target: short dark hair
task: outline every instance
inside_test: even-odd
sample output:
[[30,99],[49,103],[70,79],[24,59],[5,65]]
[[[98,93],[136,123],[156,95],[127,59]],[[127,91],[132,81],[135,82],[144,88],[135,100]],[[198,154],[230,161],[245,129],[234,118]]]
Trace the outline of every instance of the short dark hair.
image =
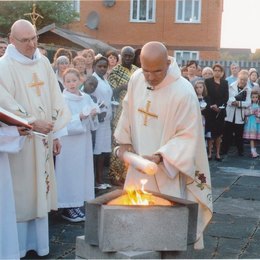
[[195,64],[196,67],[198,67],[198,62],[195,60],[191,60],[187,61],[186,67],[188,67],[194,64]]
[[105,57],[107,57],[107,58],[112,55],[113,56],[116,58],[117,62],[119,61],[119,57],[117,52],[113,50],[109,50],[108,52],[107,50]]

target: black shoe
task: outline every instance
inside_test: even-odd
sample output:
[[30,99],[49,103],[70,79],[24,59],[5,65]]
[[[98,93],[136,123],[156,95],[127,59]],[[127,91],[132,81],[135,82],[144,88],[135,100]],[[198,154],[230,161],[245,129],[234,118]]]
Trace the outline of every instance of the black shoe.
[[212,157],[208,157],[208,161],[211,161],[212,159]]
[[244,156],[244,153],[242,152],[238,152],[238,156]]
[[[78,214],[79,210],[79,208],[66,208],[68,209],[64,209],[61,216],[62,218],[71,222],[80,222],[85,220],[85,215],[84,217],[82,212],[81,215]],[[74,210],[77,209],[76,211]]]
[[219,157],[215,157],[215,160],[219,162],[223,161],[222,160],[222,158],[221,157],[217,158]]

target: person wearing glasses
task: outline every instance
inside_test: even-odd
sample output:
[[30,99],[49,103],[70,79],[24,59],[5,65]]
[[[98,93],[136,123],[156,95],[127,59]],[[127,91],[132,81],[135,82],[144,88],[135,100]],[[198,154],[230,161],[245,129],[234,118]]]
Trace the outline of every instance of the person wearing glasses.
[[41,54],[37,47],[37,43],[38,37],[34,27],[29,21],[20,19],[12,25],[9,39],[10,43],[7,48],[4,56],[0,60],[0,90],[1,94],[0,99],[0,105],[5,109],[27,120],[32,127],[33,134],[25,139],[23,150],[17,154],[13,154],[9,156],[16,208],[16,215],[20,253],[20,257],[24,257],[29,250],[35,250],[39,256],[47,255],[49,251],[48,216],[48,212],[52,209],[57,209],[56,186],[54,172],[53,156],[59,153],[61,148],[59,138],[65,134],[62,130],[70,120],[71,115],[67,106],[64,101],[54,72],[47,57]]
[[7,43],[5,41],[1,40],[0,41],[0,56],[1,58],[4,54],[7,47]]

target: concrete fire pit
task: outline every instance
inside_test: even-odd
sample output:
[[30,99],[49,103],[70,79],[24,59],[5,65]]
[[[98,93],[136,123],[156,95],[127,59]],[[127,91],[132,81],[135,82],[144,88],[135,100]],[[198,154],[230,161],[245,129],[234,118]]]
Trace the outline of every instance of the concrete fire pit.
[[133,251],[183,251],[187,249],[187,244],[191,244],[195,242],[196,236],[196,228],[198,209],[197,203],[177,198],[156,193],[154,195],[173,202],[174,206],[139,206],[107,205],[108,202],[124,194],[124,190],[115,190],[86,203],[85,241],[89,246],[98,246],[102,252]]

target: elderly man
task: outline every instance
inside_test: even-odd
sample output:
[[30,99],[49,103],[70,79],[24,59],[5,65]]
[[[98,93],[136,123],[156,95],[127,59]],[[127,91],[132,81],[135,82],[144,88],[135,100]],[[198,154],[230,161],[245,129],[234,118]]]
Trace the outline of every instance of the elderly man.
[[65,104],[59,88],[58,83],[52,68],[47,58],[41,54],[37,48],[37,35],[34,26],[29,22],[25,20],[18,20],[11,26],[10,41],[5,54],[0,60],[0,87],[1,94],[0,101],[0,105],[4,108],[26,119],[33,126],[33,131],[40,133],[26,138],[23,149],[20,153],[11,155],[9,157],[14,188],[14,193],[16,208],[20,253],[20,257],[24,257],[29,250],[35,250],[41,256],[49,253],[48,214],[49,210],[57,208],[56,199],[56,190],[53,161],[53,154],[58,154],[61,147],[58,138],[63,134],[60,130],[70,121],[70,112]]
[[179,67],[174,60],[172,64],[168,56],[166,47],[161,42],[149,42],[143,46],[140,57],[141,61],[142,69],[135,72],[130,79],[128,86],[128,91],[123,102],[123,110],[115,132],[115,138],[120,145],[117,154],[122,159],[125,151],[132,151],[158,164],[158,172],[154,175],[145,175],[137,170],[136,171],[131,167],[128,171],[124,188],[131,186],[140,187],[140,179],[146,178],[148,181],[145,189],[157,192],[194,201],[199,204],[199,211],[197,227],[197,242],[195,248],[203,248],[203,232],[212,217],[211,184],[209,169],[202,127],[201,114],[196,95],[192,86],[187,80],[182,77]]
[[[114,132],[122,110],[122,101],[125,96],[127,89],[127,85],[131,75],[139,68],[133,64],[135,56],[135,50],[129,46],[124,46],[121,51],[121,63],[114,67],[112,71],[109,76],[108,80],[113,90],[113,95],[116,100],[119,101],[118,107],[116,108],[114,116],[112,123],[112,132]],[[113,155],[111,155],[110,160],[109,175],[113,184],[118,185],[123,185],[125,179],[126,171],[124,164]],[[117,145],[114,138],[113,140],[112,146],[113,148]]]
[[226,109],[226,114],[223,137],[222,151],[223,155],[227,153],[231,144],[233,137],[233,132],[235,135],[235,143],[237,147],[238,155],[243,157],[244,150],[243,137],[245,114],[245,108],[249,106],[251,102],[251,97],[250,99],[251,92],[251,88],[248,81],[249,74],[247,70],[241,70],[238,74],[238,80],[233,83],[229,86],[229,98]]

